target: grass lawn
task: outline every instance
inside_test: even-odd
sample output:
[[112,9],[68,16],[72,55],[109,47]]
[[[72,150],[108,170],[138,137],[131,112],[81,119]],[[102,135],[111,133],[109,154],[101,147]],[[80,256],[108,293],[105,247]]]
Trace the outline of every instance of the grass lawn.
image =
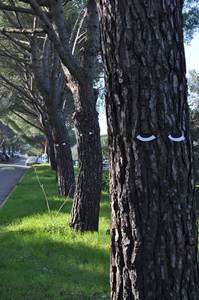
[[[0,300],[41,300],[52,299],[57,300],[66,299],[71,300],[76,299],[80,300],[95,299],[109,299],[109,234],[107,234],[110,223],[108,195],[103,191],[101,206],[100,227],[99,233],[88,233],[82,234],[74,232],[68,226],[69,223],[72,200],[66,200],[56,195],[56,185],[54,173],[50,170],[48,166],[38,166],[37,171],[40,179],[45,188],[51,209],[51,213],[48,213],[44,196],[38,183],[33,169],[29,169],[22,181],[11,196],[9,200],[0,211]],[[66,201],[65,205],[59,213],[58,210],[64,201]]]

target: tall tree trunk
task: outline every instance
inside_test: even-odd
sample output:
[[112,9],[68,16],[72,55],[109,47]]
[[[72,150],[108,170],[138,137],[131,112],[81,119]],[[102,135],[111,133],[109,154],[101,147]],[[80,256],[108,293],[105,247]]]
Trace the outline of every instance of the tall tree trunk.
[[81,62],[84,70],[84,78],[78,82],[72,82],[72,88],[75,105],[75,114],[74,118],[77,134],[77,143],[79,159],[79,173],[77,187],[72,213],[71,227],[80,231],[97,231],[98,229],[101,191],[102,169],[102,157],[100,137],[100,131],[98,119],[98,114],[96,110],[97,93],[93,86],[93,82],[95,77],[97,56],[99,47],[99,23],[96,2],[93,0],[89,0],[87,3],[87,11],[86,32],[86,40],[81,58]]
[[52,170],[57,171],[57,164],[56,160],[55,155],[54,143],[53,140],[50,139],[50,143],[48,139],[48,153],[50,164]]
[[62,112],[57,109],[53,109],[54,107],[49,106],[49,115],[52,132],[54,143],[54,148],[57,167],[57,174],[59,194],[65,196],[73,197],[75,189],[75,180],[73,164],[72,155],[69,137],[65,123],[64,117]]
[[2,152],[5,156],[6,154],[6,145],[7,144],[3,143],[2,148]]
[[11,146],[11,157],[14,157],[15,149],[15,145],[13,143]]
[[[90,0],[86,1],[86,9],[82,20],[77,22],[71,37],[65,25],[63,0],[50,1],[50,18],[41,11],[35,1],[31,1],[31,6],[44,24],[50,41],[52,42],[57,52],[62,63],[63,71],[66,77],[66,83],[74,97],[76,97],[75,112],[75,120],[78,133],[78,148],[80,163],[80,170],[77,187],[76,195],[72,212],[72,218],[71,225],[74,229],[82,231],[89,230],[93,231],[98,230],[99,214],[99,207],[101,183],[101,156],[100,135],[97,112],[96,111],[96,99],[93,88],[94,82],[96,75],[96,64],[99,51],[99,23],[96,3],[95,0]],[[53,83],[59,77],[57,73],[53,71],[54,75],[50,85],[48,81],[48,76],[44,76],[46,67],[49,62],[44,56],[44,72],[40,72],[39,62],[40,58],[38,57],[37,73],[38,77],[45,79],[42,87],[44,94],[50,94],[49,87],[53,85],[55,89],[58,85]],[[45,46],[47,55],[49,50]],[[83,126],[81,126],[81,120],[83,120]],[[93,134],[89,134],[92,130]],[[79,153],[83,150],[83,154]],[[37,58],[37,51],[35,55]]]
[[42,114],[40,111],[40,116],[39,118],[41,125],[43,128],[45,135],[46,138],[48,142],[48,154],[51,167],[52,170],[57,171],[57,164],[55,155],[54,142],[52,132],[52,128],[50,127],[49,118],[46,113],[42,112]]
[[50,164],[52,170],[57,171],[57,164],[56,160],[55,155],[54,143],[52,141],[50,145],[49,143],[48,149],[48,153]]
[[102,159],[100,139],[100,131],[98,119],[98,114],[96,110],[96,99],[95,90],[87,84],[82,88],[80,87],[77,95],[75,98],[75,106],[76,110],[74,116],[74,120],[77,131],[77,143],[79,163],[79,172],[76,192],[72,212],[71,227],[80,231],[98,231],[99,215],[99,210],[101,194]]
[[50,163],[52,170],[57,171],[57,164],[55,154],[54,143],[52,133],[52,129],[48,126],[46,126],[44,130],[45,130],[45,134],[48,142],[48,154],[50,162]]
[[64,84],[65,80],[59,57],[55,52],[50,41],[46,36],[42,50],[42,57],[39,56],[40,50],[38,46],[37,39],[33,39],[31,46],[31,51],[33,59],[33,70],[37,85],[45,103],[46,113],[46,118],[49,123],[52,132],[57,170],[58,189],[60,195],[65,196],[73,197],[75,188],[75,180],[72,156],[69,137],[65,122],[65,120],[62,109],[65,101],[67,97],[67,93]]
[[11,145],[8,145],[8,154],[11,155]]
[[197,300],[199,296],[199,281],[197,259],[197,246],[196,209],[193,194],[194,185],[192,163],[192,150],[189,129],[187,94],[182,26],[182,1],[172,0],[164,1],[124,0],[99,0],[99,7],[103,46],[103,53],[106,75],[106,104],[108,123],[111,177],[110,184],[112,217],[111,238],[111,267],[110,271],[112,299],[159,300]]

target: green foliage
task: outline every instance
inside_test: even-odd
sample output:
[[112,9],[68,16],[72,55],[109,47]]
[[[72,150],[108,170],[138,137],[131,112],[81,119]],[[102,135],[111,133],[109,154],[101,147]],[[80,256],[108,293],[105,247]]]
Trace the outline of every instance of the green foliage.
[[[47,213],[46,202],[33,171],[33,169],[28,170],[25,177],[11,196],[9,200],[0,212],[0,242],[1,246],[0,257],[0,299],[5,300],[18,300],[27,299],[31,300],[64,299],[92,300],[109,299],[109,239],[110,213],[107,193],[103,192],[101,205],[100,228],[99,233],[87,233],[83,234],[77,233],[70,229],[69,225],[70,213],[72,202],[71,200],[55,196],[57,191],[56,184],[55,175],[48,166],[38,166],[37,170],[40,179],[45,188],[51,209],[51,213]],[[58,210],[65,200],[65,204],[62,211],[58,213]]]
[[71,32],[78,16],[81,10],[85,8],[85,2],[87,1],[80,1],[75,0],[71,1],[68,1],[66,5],[65,6],[64,15],[65,13],[65,21],[67,25],[69,32]]
[[188,82],[189,84],[189,91],[190,113],[190,117],[191,133],[193,141],[194,160],[195,174],[197,184],[199,181],[199,73],[193,70],[189,74]]
[[199,102],[199,72],[195,71],[197,70],[193,70],[189,72],[189,76],[188,80],[190,95],[192,99],[196,98],[196,100],[195,104],[197,105]]
[[108,159],[109,155],[108,144],[108,137],[107,135],[103,135],[102,137],[101,135],[101,143],[102,151],[103,159]]
[[193,142],[194,161],[195,177],[196,182],[199,183],[199,111],[196,109],[190,111],[190,115],[191,123],[190,121],[191,129],[191,134]]
[[196,204],[196,208],[197,216],[199,219],[199,185],[196,185],[195,194]]
[[184,6],[184,23],[185,39],[187,43],[189,43],[193,37],[193,36],[198,29],[199,27],[199,9],[198,0],[186,0]]
[[109,191],[109,171],[108,170],[104,170],[103,172],[102,179],[102,189],[108,193]]
[[42,144],[44,137],[42,133],[37,129],[31,126],[15,115],[11,113],[10,114],[8,110],[7,115],[0,117],[0,120],[3,124],[7,126],[12,133],[12,135],[7,135],[9,134],[5,133],[4,137],[8,145],[9,144],[14,144],[18,150],[20,150],[29,154],[32,155],[36,154],[37,155],[42,153]]

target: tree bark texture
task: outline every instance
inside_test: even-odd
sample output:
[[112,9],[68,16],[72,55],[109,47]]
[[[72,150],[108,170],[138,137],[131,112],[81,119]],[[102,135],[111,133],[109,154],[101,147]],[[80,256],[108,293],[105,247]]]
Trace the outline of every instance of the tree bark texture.
[[46,118],[52,131],[52,135],[53,139],[55,156],[57,167],[58,190],[60,195],[65,196],[74,197],[75,181],[73,163],[69,137],[64,118],[63,107],[65,101],[67,101],[67,92],[64,85],[65,81],[64,75],[59,58],[51,44],[50,40],[46,36],[42,49],[39,48],[37,39],[35,36],[31,45],[32,46],[31,50],[33,59],[33,71],[38,88],[43,98],[44,104],[45,102],[44,108],[46,111]]
[[15,145],[12,144],[11,147],[11,157],[14,157],[15,149]]
[[77,131],[78,158],[79,160],[79,172],[76,192],[72,210],[71,227],[79,231],[98,231],[99,215],[101,192],[102,162],[100,138],[100,131],[98,119],[98,114],[96,110],[96,98],[95,91],[92,87],[85,85],[84,87],[79,89],[75,98],[76,110],[74,116],[74,120]]
[[[182,1],[172,0],[163,1],[125,0],[99,0],[99,10],[101,25],[101,35],[106,77],[106,108],[107,112],[110,155],[110,170],[111,174],[110,187],[112,216],[111,239],[111,259],[110,278],[112,299],[153,300],[199,300],[199,282],[197,258],[197,238],[195,201],[193,193],[194,187],[192,161],[192,149],[189,131],[189,118],[188,114],[186,73],[184,53],[182,25]],[[185,136],[185,140],[180,141],[172,138],[178,136]],[[157,138],[148,139],[142,139],[153,135]],[[144,138],[139,139],[139,135]]]
[[56,162],[54,141],[53,139],[52,130],[50,126],[48,119],[47,121],[47,116],[41,115],[40,113],[40,122],[43,128],[46,138],[48,142],[48,155],[51,167],[52,170],[57,171],[57,162]]
[[2,146],[2,152],[5,156],[6,154],[6,146],[5,141]]
[[52,170],[57,171],[57,164],[55,156],[55,152],[53,139],[49,138],[48,141],[48,146],[47,150],[50,164]]
[[86,29],[86,41],[83,48],[82,53],[79,57],[82,69],[84,70],[84,77],[78,81],[72,76],[68,85],[73,94],[75,107],[74,122],[76,128],[79,165],[79,172],[76,192],[72,211],[71,226],[73,229],[81,231],[97,231],[98,229],[101,191],[102,171],[102,157],[98,116],[96,109],[97,94],[95,89],[93,87],[96,69],[95,69],[99,46],[99,23],[96,3],[92,0],[89,0],[87,6],[87,14],[85,27]]
[[70,142],[68,132],[66,126],[64,117],[62,111],[57,109],[53,109],[53,105],[48,107],[49,114],[49,118],[52,130],[52,134],[54,143],[54,150],[57,167],[57,174],[58,186],[59,194],[63,196],[68,196],[72,198],[74,196],[75,186],[75,180],[73,164],[71,148],[70,147]]

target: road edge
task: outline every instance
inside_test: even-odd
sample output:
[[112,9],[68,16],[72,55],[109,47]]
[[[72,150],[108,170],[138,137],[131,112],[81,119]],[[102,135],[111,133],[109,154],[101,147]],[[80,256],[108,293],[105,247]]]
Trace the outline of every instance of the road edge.
[[16,189],[17,187],[22,181],[26,174],[27,170],[26,168],[25,171],[23,175],[22,175],[17,183],[11,190],[7,195],[4,200],[0,205],[0,209],[3,208],[3,207],[6,203],[11,195]]

